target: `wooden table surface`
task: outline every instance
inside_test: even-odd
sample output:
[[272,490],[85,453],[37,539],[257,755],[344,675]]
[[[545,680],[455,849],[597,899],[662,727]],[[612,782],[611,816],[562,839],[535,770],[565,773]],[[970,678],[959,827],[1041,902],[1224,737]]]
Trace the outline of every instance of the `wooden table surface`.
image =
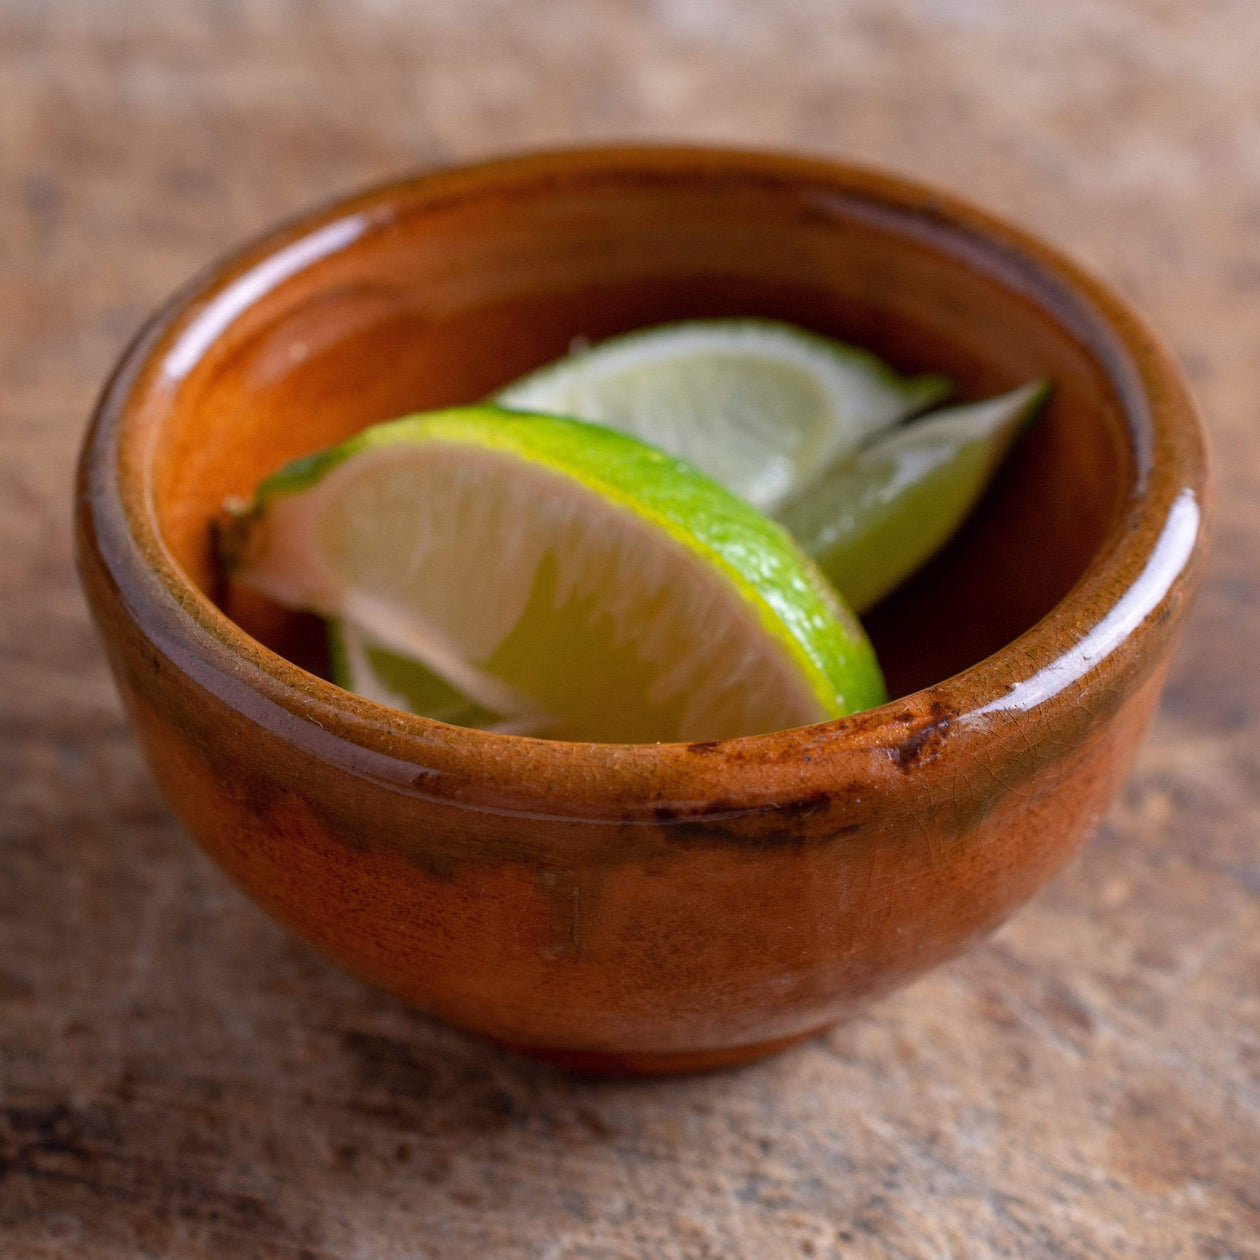
[[[1260,5],[1254,0],[654,0],[0,0],[0,1255],[7,1257],[378,1258],[592,1260],[818,1257],[1260,1257],[1260,375]],[[800,148],[879,163],[962,191],[1075,251],[1146,308],[1179,352],[1199,391],[1218,454],[1220,510],[1214,563],[1157,721],[1127,789],[1080,860],[992,941],[848,1025],[775,1061],[734,1073],[652,1084],[585,1084],[465,1038],[341,975],[267,921],[202,857],[167,813],[124,725],[74,581],[68,526],[71,463],[94,392],[131,331],[162,296],[237,238],[317,201],[402,170],[559,141],[684,138]]]

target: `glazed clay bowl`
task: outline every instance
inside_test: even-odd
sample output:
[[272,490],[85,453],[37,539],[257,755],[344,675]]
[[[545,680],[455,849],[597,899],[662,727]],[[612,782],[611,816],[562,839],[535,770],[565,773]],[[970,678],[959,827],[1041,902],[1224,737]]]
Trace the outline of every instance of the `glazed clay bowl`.
[[[102,398],[83,451],[77,517],[82,579],[135,733],[172,808],[221,867],[267,911],[355,973],[453,1023],[528,1051],[592,1070],[664,1071],[740,1062],[809,1035],[948,958],[996,927],[1061,866],[1100,817],[1124,777],[1156,700],[1202,560],[1205,460],[1200,429],[1181,378],[1165,352],[1120,300],[1050,248],[966,205],[896,178],[814,160],[694,149],[613,149],[532,156],[420,177],[363,194],[281,228],[213,269],[161,310],[127,352]],[[212,565],[211,522],[225,495],[244,495],[281,463],[398,413],[475,400],[571,344],[668,319],[731,315],[774,316],[871,347],[904,371],[946,371],[972,397],[1050,376],[1054,401],[969,525],[944,554],[868,619],[895,697],[883,708],[812,727],[705,745],[581,745],[477,732],[394,711],[342,691],[311,670],[309,623],[221,586]]]

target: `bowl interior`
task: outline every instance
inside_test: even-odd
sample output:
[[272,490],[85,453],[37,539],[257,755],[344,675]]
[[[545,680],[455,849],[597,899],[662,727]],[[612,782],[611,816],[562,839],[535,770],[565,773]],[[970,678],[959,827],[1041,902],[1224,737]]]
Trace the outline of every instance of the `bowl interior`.
[[512,378],[565,352],[575,337],[596,339],[660,321],[707,316],[772,316],[868,347],[905,371],[942,371],[956,378],[963,398],[997,392],[1042,375],[1055,381],[1054,400],[970,522],[945,552],[867,618],[894,696],[932,684],[984,658],[1036,623],[1073,586],[1112,528],[1137,476],[1123,410],[1109,374],[1035,281],[1020,284],[982,236],[967,240],[919,206],[888,206],[799,180],[766,180],[738,170],[661,173],[598,169],[547,178],[525,167],[448,190],[423,180],[372,197],[288,235],[225,276],[210,298],[194,310],[165,358],[165,412],[152,467],[153,502],[165,541],[190,578],[253,635],[306,666],[320,669],[320,645],[310,620],[283,612],[216,581],[210,525],[226,495],[248,495],[260,479],[287,460],[409,411],[478,400]]

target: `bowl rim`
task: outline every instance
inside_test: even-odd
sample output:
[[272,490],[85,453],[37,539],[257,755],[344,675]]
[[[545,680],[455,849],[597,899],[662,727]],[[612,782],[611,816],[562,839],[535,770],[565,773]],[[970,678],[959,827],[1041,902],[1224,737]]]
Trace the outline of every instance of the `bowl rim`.
[[[1074,260],[1031,234],[960,199],[913,180],[851,163],[793,154],[698,146],[624,145],[545,150],[421,173],[376,185],[275,226],[216,261],[162,305],[128,345],[99,397],[82,449],[75,494],[79,569],[101,568],[130,621],[152,647],[231,708],[321,757],[413,794],[450,796],[438,779],[496,785],[501,808],[541,818],[573,814],[556,789],[581,774],[587,783],[580,811],[589,814],[592,783],[622,820],[649,796],[732,813],[811,798],[836,778],[837,758],[859,773],[873,754],[887,760],[932,729],[976,733],[1059,702],[1115,668],[1118,647],[1163,619],[1170,601],[1198,578],[1205,544],[1210,477],[1201,425],[1182,374],[1157,336],[1124,300]],[[582,179],[729,180],[769,184],[841,218],[855,217],[936,248],[1031,298],[1081,340],[1109,378],[1124,411],[1137,478],[1109,533],[1069,592],[1036,623],[992,655],[931,686],[866,712],[805,727],[705,744],[578,744],[462,728],[394,710],[344,691],[267,649],[228,618],[186,575],[161,538],[149,476],[161,418],[149,401],[158,385],[170,385],[173,358],[186,370],[258,296],[398,216],[524,186],[558,188]]]

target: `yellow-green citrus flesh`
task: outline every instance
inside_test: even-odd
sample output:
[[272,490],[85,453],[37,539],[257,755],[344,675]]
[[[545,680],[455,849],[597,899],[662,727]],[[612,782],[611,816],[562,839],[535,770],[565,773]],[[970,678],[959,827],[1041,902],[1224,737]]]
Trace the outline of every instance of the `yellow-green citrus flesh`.
[[804,488],[818,473],[873,434],[935,404],[951,391],[951,383],[941,376],[902,377],[870,353],[785,323],[761,319],[714,319],[659,325],[618,336],[560,359],[502,388],[493,401],[515,409],[572,416],[622,431],[685,460],[765,512]]
[[921,567],[953,536],[982,496],[1008,450],[1037,415],[1050,391],[1047,382],[1034,382],[998,397],[936,412],[880,436],[853,457],[838,462],[776,514],[854,609],[864,612]]
[[[573,420],[476,407],[430,413],[376,426],[336,448],[291,464],[264,482],[239,531],[235,577],[282,603],[345,621],[361,648],[415,661],[478,709],[477,723],[554,738],[610,742],[722,739],[825,720],[879,704],[886,696],[874,653],[860,625],[782,528],[684,462],[611,430]],[[449,694],[438,702],[453,714],[459,707]],[[394,674],[392,695],[408,690]]]

